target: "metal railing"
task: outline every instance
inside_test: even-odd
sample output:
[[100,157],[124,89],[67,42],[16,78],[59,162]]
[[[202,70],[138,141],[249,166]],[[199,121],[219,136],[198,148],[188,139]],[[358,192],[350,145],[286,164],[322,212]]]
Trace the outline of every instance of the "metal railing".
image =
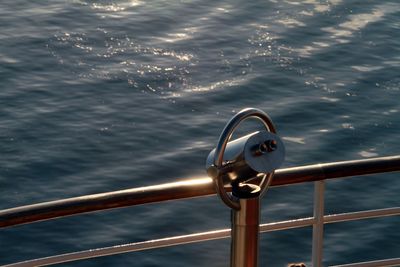
[[[271,186],[281,186],[309,182],[315,182],[314,199],[314,212],[313,217],[264,224],[260,224],[260,232],[268,232],[309,226],[313,226],[312,259],[313,266],[322,266],[323,246],[323,232],[324,224],[379,217],[400,215],[400,207],[328,215],[324,215],[324,194],[325,180],[330,179],[379,173],[400,171],[400,156],[392,156],[368,159],[319,164],[276,170]],[[90,212],[165,201],[212,195],[216,193],[211,178],[206,178],[182,181],[165,184],[83,196],[31,205],[8,209],[0,211],[0,228],[9,227],[29,223]],[[230,237],[231,228],[213,231],[159,239],[141,242],[88,250],[36,259],[10,264],[2,266],[42,266],[91,258],[124,253],[157,248],[204,241]],[[354,266],[393,266],[400,265],[400,258],[373,261],[343,265],[347,267]]]

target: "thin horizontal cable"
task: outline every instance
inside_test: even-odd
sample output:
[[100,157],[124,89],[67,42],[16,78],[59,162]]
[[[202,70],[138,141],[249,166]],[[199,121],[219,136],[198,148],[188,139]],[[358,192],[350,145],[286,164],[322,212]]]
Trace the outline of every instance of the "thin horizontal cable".
[[131,243],[109,247],[100,248],[76,252],[42,258],[6,265],[0,267],[21,267],[44,266],[80,260],[93,258],[138,251],[158,248],[205,241],[230,237],[230,229],[222,229],[224,230],[219,230],[200,233],[152,240],[143,242]]
[[380,209],[364,211],[345,213],[328,215],[324,216],[324,223],[334,223],[348,221],[365,219],[381,217],[390,216],[400,215],[400,207],[394,207],[392,208]]
[[[211,231],[200,233],[179,236],[126,244],[109,247],[94,249],[42,258],[6,265],[0,266],[1,267],[18,267],[39,266],[43,266],[92,258],[112,255],[138,251],[158,248],[193,243],[230,237],[231,229],[223,229],[221,230]],[[392,216],[400,214],[400,207],[367,211],[366,211],[329,215],[324,216],[324,223],[330,223],[348,221],[359,219],[364,219],[385,216]],[[260,232],[270,232],[310,226],[316,221],[313,217],[309,217],[299,219],[263,224],[260,225]]]
[[329,266],[332,267],[383,267],[396,266],[400,266],[400,258],[391,258],[393,259],[388,259],[372,261],[355,263],[341,265]]
[[[83,251],[64,254],[42,258],[32,260],[1,266],[2,267],[17,267],[40,266],[44,266],[80,260],[93,258],[138,251],[158,248],[192,243],[212,240],[226,238],[230,237],[231,229],[224,229],[220,230],[206,232],[186,235],[185,235],[140,242],[126,244]],[[260,232],[267,232],[308,226],[313,223],[313,218],[303,218],[305,219],[300,219],[264,224],[260,225]]]
[[315,219],[311,217],[306,217],[308,218],[304,218],[292,220],[283,221],[270,223],[260,225],[260,231],[261,233],[268,232],[284,230],[303,227],[310,226],[315,222]]

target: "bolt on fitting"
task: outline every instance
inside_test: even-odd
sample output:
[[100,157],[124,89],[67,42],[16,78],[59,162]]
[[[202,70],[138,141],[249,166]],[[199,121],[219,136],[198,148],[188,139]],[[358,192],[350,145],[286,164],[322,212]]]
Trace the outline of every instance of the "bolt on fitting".
[[270,152],[275,151],[277,148],[277,141],[275,140],[267,140],[267,141],[260,143],[258,147],[256,147],[255,155],[259,156],[260,155]]

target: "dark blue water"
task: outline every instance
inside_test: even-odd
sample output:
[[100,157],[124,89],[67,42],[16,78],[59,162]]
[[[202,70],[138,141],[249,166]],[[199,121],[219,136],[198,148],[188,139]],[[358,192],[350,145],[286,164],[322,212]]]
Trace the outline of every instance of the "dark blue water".
[[[0,8],[0,209],[63,198],[204,176],[205,157],[215,144],[222,128],[234,113],[245,107],[257,107],[269,113],[285,142],[287,153],[284,167],[315,163],[400,154],[400,3],[396,1],[294,1],[138,1],[134,0],[94,1],[43,1],[1,0]],[[79,250],[229,227],[229,211],[216,196],[116,210],[3,229],[0,234],[0,264]],[[365,221],[326,225],[324,265],[400,256],[400,218],[381,218]],[[72,266],[228,266],[229,240],[222,240],[108,257],[66,265]],[[327,182],[326,211],[330,213],[399,206],[400,202],[398,177],[395,173]],[[262,235],[261,266],[281,266],[294,261],[311,262],[311,228],[306,228]],[[263,222],[309,216],[312,212],[312,184],[270,189],[263,201]]]

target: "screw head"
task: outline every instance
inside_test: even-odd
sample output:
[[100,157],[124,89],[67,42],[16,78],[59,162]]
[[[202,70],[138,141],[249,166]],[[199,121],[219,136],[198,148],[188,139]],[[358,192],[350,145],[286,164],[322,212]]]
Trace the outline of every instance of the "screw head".
[[265,142],[267,147],[269,153],[270,152],[275,151],[277,148],[277,141],[275,140],[269,140]]
[[260,154],[263,154],[274,151],[277,149],[277,141],[275,140],[267,140],[259,145],[258,150]]

